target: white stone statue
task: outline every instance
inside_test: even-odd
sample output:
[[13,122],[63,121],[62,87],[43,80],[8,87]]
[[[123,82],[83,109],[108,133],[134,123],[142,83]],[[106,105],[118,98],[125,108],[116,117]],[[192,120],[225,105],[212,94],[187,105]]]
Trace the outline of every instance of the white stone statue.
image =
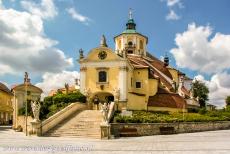
[[84,89],[84,94],[86,97],[90,97],[91,93],[91,90],[89,89]]
[[113,92],[114,94],[115,100],[119,100],[120,94],[120,89],[118,88],[114,88]]
[[103,123],[108,124],[108,114],[109,108],[107,103],[104,103],[102,106],[103,122]]
[[39,101],[31,101],[31,106],[34,117],[34,121],[37,122],[41,120],[39,120],[40,110],[41,106]]

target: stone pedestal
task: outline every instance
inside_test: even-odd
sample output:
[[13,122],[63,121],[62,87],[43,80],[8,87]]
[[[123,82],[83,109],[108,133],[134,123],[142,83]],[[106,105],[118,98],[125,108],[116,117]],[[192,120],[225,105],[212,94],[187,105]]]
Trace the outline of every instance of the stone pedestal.
[[106,139],[106,140],[110,139],[110,131],[111,125],[109,124],[101,124],[101,139]]
[[41,122],[39,121],[32,121],[31,124],[31,129],[29,133],[30,135],[41,136]]

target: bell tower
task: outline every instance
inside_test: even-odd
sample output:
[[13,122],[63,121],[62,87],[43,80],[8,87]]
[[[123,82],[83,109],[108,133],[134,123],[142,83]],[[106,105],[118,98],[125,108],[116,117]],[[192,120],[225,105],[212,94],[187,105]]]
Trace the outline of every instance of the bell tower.
[[121,34],[114,37],[115,45],[115,50],[117,54],[124,57],[126,55],[131,54],[142,55],[146,56],[146,46],[148,42],[148,38],[140,33],[139,34],[136,30],[136,24],[132,16],[132,11],[130,8],[129,12],[129,16],[128,20],[126,24],[126,29]]

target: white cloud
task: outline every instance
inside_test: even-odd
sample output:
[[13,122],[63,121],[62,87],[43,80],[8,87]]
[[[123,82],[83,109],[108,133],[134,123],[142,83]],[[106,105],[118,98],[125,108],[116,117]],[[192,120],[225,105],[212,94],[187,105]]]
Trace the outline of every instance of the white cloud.
[[166,20],[179,20],[180,18],[181,17],[177,15],[174,10],[170,10],[169,14],[166,16]]
[[64,52],[54,47],[58,42],[49,38],[44,34],[43,21],[39,16],[31,14],[27,12],[23,12],[17,11],[13,9],[2,9],[0,15],[0,70],[1,74],[16,74],[19,72],[25,72],[25,71],[38,73],[51,72],[59,72],[73,65],[73,62],[72,58],[67,58],[64,53]]
[[168,7],[172,7],[176,5],[181,6],[182,5],[181,0],[167,0],[167,5]]
[[72,71],[63,71],[60,73],[45,73],[42,77],[43,81],[39,83],[36,84],[36,86],[40,87],[42,90],[43,88],[44,96],[47,96],[50,91],[51,90],[61,88],[63,88],[65,83],[68,83],[70,85],[74,85],[75,83],[75,79],[79,79],[79,73],[76,71],[70,72]]
[[65,10],[70,14],[72,18],[87,25],[88,25],[91,20],[91,19],[85,16],[84,16],[76,11],[74,8],[69,8]]
[[213,32],[212,28],[209,26],[198,26],[194,23],[188,25],[188,30],[182,33],[176,35],[175,42],[176,42],[177,48],[172,48],[171,52],[176,60],[176,64],[180,67],[183,68],[187,68],[205,73],[216,73],[221,72],[230,68],[230,62],[229,64],[230,54],[230,35],[227,35],[219,33],[214,34],[212,38],[211,37],[211,36]]
[[3,6],[2,0],[0,0],[0,9],[4,7]]
[[208,87],[210,92],[209,97],[211,103],[221,107],[225,106],[225,100],[226,96],[230,95],[230,74],[226,73],[230,70],[230,65],[229,61],[230,57],[230,35],[223,34],[221,33],[217,33],[213,34],[213,29],[209,26],[198,26],[194,23],[188,25],[188,29],[184,32],[176,35],[175,41],[178,48],[173,48],[171,51],[176,61],[177,66],[182,68],[186,68],[200,72],[208,75],[212,75],[210,79],[211,80],[207,80],[201,75],[196,76],[197,79],[205,82]]
[[35,15],[37,15],[44,19],[52,18],[56,16],[58,13],[57,8],[56,8],[53,0],[41,0],[41,3],[39,4],[36,3],[28,0],[23,0],[22,2],[21,0],[21,4],[24,9]]
[[230,74],[226,73],[228,72],[224,72],[222,73],[218,73],[212,76],[210,80],[205,80],[205,78],[201,75],[199,75],[195,77],[196,79],[205,83],[209,89],[209,103],[212,104],[213,104],[219,107],[224,107],[225,105],[225,98],[230,95],[230,83],[229,85],[230,78]]
[[180,17],[175,11],[175,8],[176,6],[180,9],[184,8],[184,6],[182,2],[182,0],[161,0],[161,2],[166,2],[166,4],[169,10],[169,12],[166,16],[166,18],[165,16],[166,20],[177,20],[181,19],[181,15]]

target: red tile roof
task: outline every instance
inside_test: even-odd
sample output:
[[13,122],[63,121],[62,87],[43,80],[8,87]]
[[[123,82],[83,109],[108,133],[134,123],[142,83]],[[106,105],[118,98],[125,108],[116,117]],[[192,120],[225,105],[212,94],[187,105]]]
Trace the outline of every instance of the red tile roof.
[[2,83],[0,81],[0,90],[3,91],[8,94],[13,95],[12,93],[7,86],[6,86]]
[[[138,69],[139,68],[150,68],[149,77],[150,78],[152,78],[159,79],[161,83],[163,83],[168,89],[173,90],[172,84],[166,79],[166,77],[170,79],[168,80],[172,80],[172,77],[170,73],[166,67],[165,68],[164,63],[159,60],[155,57],[149,54],[148,53],[149,57],[143,57],[139,55],[127,55],[127,57],[130,63],[133,67]],[[165,77],[162,75],[163,73],[165,76]]]
[[182,108],[180,109],[186,108],[186,102],[182,97],[175,93],[171,93],[166,91],[165,89],[159,88],[158,87],[158,91],[156,95],[152,96],[150,96],[148,102],[148,106],[157,107],[161,107],[178,108]]

